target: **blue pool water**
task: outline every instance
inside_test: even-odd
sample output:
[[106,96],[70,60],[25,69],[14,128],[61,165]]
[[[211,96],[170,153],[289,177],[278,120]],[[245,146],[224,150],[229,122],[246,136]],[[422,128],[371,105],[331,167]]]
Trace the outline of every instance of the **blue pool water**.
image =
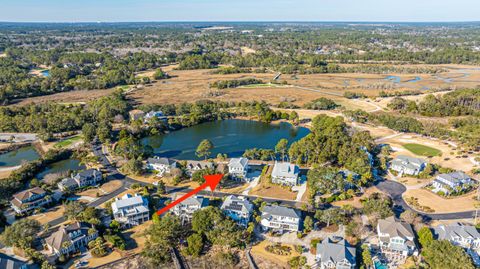
[[374,266],[375,264],[375,269],[388,269],[388,266],[384,264],[383,264],[379,261],[375,261]]
[[51,76],[50,75],[49,70],[43,70],[42,72],[41,70],[41,75],[47,77]]

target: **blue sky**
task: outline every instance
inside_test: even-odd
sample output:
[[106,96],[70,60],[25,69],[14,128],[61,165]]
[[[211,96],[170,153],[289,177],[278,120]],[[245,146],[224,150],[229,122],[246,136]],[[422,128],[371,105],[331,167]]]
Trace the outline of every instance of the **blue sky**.
[[480,0],[313,0],[0,0],[0,21],[46,22],[129,21],[480,21]]

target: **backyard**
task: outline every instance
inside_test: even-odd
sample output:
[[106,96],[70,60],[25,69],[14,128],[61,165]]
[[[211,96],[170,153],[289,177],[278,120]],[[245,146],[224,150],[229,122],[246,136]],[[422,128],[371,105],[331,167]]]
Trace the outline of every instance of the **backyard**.
[[427,146],[419,144],[413,143],[407,143],[409,144],[405,144],[402,146],[411,152],[417,155],[424,156],[440,156],[442,152],[440,150]]

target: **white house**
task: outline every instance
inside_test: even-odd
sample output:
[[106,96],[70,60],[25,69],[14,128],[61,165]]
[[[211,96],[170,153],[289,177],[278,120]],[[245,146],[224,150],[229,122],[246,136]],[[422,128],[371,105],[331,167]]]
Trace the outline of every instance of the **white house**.
[[15,194],[14,193],[13,198],[11,201],[11,207],[16,213],[21,214],[32,211],[45,205],[52,201],[51,197],[47,195],[46,191],[39,187],[35,187]]
[[85,170],[78,173],[74,176],[63,179],[60,183],[59,181],[58,185],[59,189],[63,191],[70,190],[74,190],[78,188],[82,188],[88,186],[92,186],[96,185],[103,180],[102,174],[99,170],[95,169],[87,169],[89,170]]
[[246,158],[242,157],[243,158],[234,158],[230,159],[228,166],[229,175],[237,179],[245,179],[249,168],[248,162],[250,161]]
[[468,175],[460,171],[450,173],[437,175],[436,179],[431,183],[434,188],[434,192],[442,191],[446,194],[454,193],[462,190],[473,184],[474,182]]
[[262,212],[260,225],[266,230],[271,229],[283,231],[300,231],[301,214],[295,209],[290,208],[276,205],[270,205],[263,208]]
[[382,252],[388,256],[392,256],[398,258],[404,258],[408,256],[413,254],[417,255],[417,249],[414,241],[415,235],[411,226],[411,225],[401,220],[399,220],[392,216],[388,218],[379,220],[377,226],[377,234],[379,239],[380,245]]
[[391,163],[390,168],[391,169],[397,172],[402,175],[404,174],[411,175],[417,175],[422,171],[423,171],[427,163],[422,159],[403,155],[399,155],[398,157],[394,159]]
[[316,249],[316,260],[319,265],[321,269],[329,269],[333,268],[342,269],[354,269],[356,265],[356,251],[355,247],[351,246],[345,239],[337,240],[332,239],[334,238],[328,238],[317,244]]
[[226,198],[221,207],[221,208],[226,215],[242,226],[247,227],[251,217],[253,210],[253,206],[244,196],[238,196],[230,195],[226,197]]
[[166,120],[166,115],[165,117],[162,111],[151,111],[144,115],[144,121],[145,123],[149,121],[150,119],[155,118],[159,119],[160,120]]
[[285,162],[279,163],[276,162],[273,169],[271,176],[272,183],[277,184],[289,186],[294,186],[298,184],[299,171],[299,167],[294,164],[289,163]]
[[149,220],[150,216],[148,206],[148,200],[145,198],[137,194],[133,196],[129,194],[125,194],[121,199],[117,198],[115,200],[111,205],[113,213],[114,219],[123,225],[127,227],[135,226],[145,222]]
[[177,167],[177,161],[173,160],[174,159],[164,158],[155,157],[153,158],[148,158],[147,163],[147,169],[158,171],[160,175],[172,173],[171,172],[172,169]]
[[89,242],[97,238],[98,236],[98,232],[92,225],[85,223],[80,222],[76,222],[66,226],[61,226],[58,231],[52,233],[49,237],[45,239],[45,243],[50,253],[59,257],[61,254],[68,255],[76,252],[83,248],[87,248]]
[[437,240],[448,240],[453,244],[464,248],[467,252],[472,258],[476,266],[480,266],[480,258],[478,254],[480,250],[480,234],[477,230],[475,226],[463,224],[459,223],[448,225],[440,225],[433,228],[433,234]]
[[[181,221],[190,221],[192,217],[194,212],[208,206],[209,204],[209,199],[202,196],[192,196],[194,197],[190,197],[172,208],[172,213],[178,216],[183,220]],[[173,196],[172,201],[176,200],[176,196]]]

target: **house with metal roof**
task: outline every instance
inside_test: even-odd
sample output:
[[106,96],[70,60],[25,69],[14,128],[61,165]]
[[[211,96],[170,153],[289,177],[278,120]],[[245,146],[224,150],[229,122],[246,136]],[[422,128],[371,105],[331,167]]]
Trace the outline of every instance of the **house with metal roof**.
[[62,225],[56,232],[52,233],[49,237],[45,239],[45,243],[49,252],[54,255],[58,256],[62,255],[68,255],[79,251],[86,248],[89,242],[97,238],[98,236],[98,231],[91,225],[86,223],[80,222],[76,222],[65,226]]
[[328,238],[317,244],[316,249],[316,260],[319,265],[321,269],[328,269],[332,268],[343,269],[351,269],[355,268],[356,264],[356,251],[355,247],[351,246],[345,239],[336,240],[333,238]]
[[99,170],[95,169],[88,169],[78,173],[71,177],[64,179],[58,183],[59,189],[63,191],[70,191],[88,186],[92,186],[96,185],[103,180],[102,174]]
[[441,174],[437,175],[435,180],[431,183],[434,188],[433,191],[438,192],[442,191],[443,193],[448,194],[458,192],[467,188],[473,185],[474,181],[468,175],[461,171],[456,171],[456,172],[445,174]]
[[52,201],[51,197],[48,195],[46,191],[38,187],[33,188],[29,189],[20,192],[13,195],[13,198],[10,203],[12,208],[17,214],[21,214],[29,212],[44,206],[48,204]]
[[[190,221],[193,215],[193,213],[199,210],[208,206],[209,204],[209,199],[202,196],[200,196],[196,195],[188,198],[175,206],[171,209],[171,212],[176,215],[180,217],[183,221]],[[177,196],[175,195],[172,197],[172,201],[176,200]]]
[[231,158],[228,164],[228,171],[230,176],[235,179],[246,179],[246,177],[249,167],[248,162],[250,161],[246,158],[243,157],[239,158]]
[[435,239],[440,240],[446,240],[457,246],[459,246],[465,249],[467,253],[471,256],[476,266],[480,266],[480,258],[478,253],[480,250],[480,234],[477,230],[476,227],[471,225],[458,223],[447,225],[440,225],[433,228],[433,232]]
[[238,196],[230,195],[226,197],[226,198],[221,207],[221,208],[225,214],[240,225],[246,227],[250,221],[253,210],[253,206],[244,196]]
[[30,269],[37,268],[37,266],[35,265],[31,265],[26,262],[2,253],[0,253],[0,268],[9,269]]
[[390,167],[392,170],[397,172],[401,175],[405,174],[410,175],[417,175],[422,171],[425,169],[426,164],[427,164],[425,160],[418,158],[402,155],[400,155],[392,161]]
[[294,186],[298,184],[298,179],[300,170],[298,166],[297,165],[285,162],[279,163],[275,162],[273,170],[271,176],[272,183],[277,184],[288,186]]
[[410,224],[396,218],[392,216],[388,218],[379,220],[377,226],[377,233],[381,249],[383,253],[388,255],[393,256],[405,257],[417,253],[417,249],[416,245],[414,241],[415,235],[413,230]]
[[150,219],[150,214],[148,206],[148,199],[137,194],[133,196],[129,194],[126,194],[120,198],[116,198],[114,202],[111,205],[114,218],[116,220],[121,224],[126,227],[130,227],[138,225],[147,221]]
[[300,231],[301,215],[296,209],[275,205],[268,205],[263,208],[260,223],[264,230],[272,229],[282,231]]

